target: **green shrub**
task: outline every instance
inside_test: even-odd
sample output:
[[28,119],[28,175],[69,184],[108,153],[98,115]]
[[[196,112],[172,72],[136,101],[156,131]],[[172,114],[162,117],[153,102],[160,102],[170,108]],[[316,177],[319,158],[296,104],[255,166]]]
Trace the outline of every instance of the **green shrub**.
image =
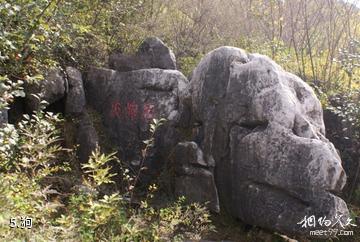
[[[67,171],[68,167],[66,163],[60,163],[61,156],[65,156],[68,151],[64,150],[59,144],[59,133],[56,128],[56,125],[59,120],[57,115],[38,113],[32,117],[26,116],[24,120],[18,124],[18,127],[8,124],[1,128],[0,133],[0,169],[1,173],[0,180],[0,239],[7,241],[18,240],[27,238],[42,241],[50,240],[55,237],[57,228],[52,225],[53,217],[61,205],[57,200],[49,199],[58,192],[47,185],[42,185],[45,178],[49,177],[61,171]],[[23,215],[33,219],[34,224],[32,229],[9,228],[9,223],[10,219],[16,219],[18,223]]]
[[351,127],[354,132],[352,136],[360,138],[360,89],[352,91],[345,93],[340,94],[342,95],[338,95],[334,98],[334,105],[329,107],[329,109],[336,113],[338,116],[342,118],[342,122],[347,123],[349,127]]
[[[112,178],[119,175],[111,172],[110,162],[118,161],[115,154],[103,155],[99,148],[95,150],[87,163],[82,165],[83,173],[82,181],[72,186],[71,192],[64,194],[49,183],[50,178],[55,178],[59,176],[82,175],[80,174],[71,174],[70,167],[64,160],[72,161],[74,153],[61,147],[58,126],[61,121],[58,116],[48,113],[39,112],[31,116],[26,116],[17,126],[6,124],[0,131],[0,169],[2,173],[0,177],[0,237],[2,241],[56,241],[60,240],[73,241],[180,241],[186,238],[193,239],[199,239],[212,228],[208,212],[203,205],[196,204],[186,205],[184,197],[159,209],[152,205],[152,199],[157,188],[152,184],[144,197],[135,196],[134,191],[139,173],[132,176],[126,168],[122,178],[127,187],[123,192],[119,192],[113,187],[107,190],[103,187],[114,184]],[[21,217],[32,218],[32,229],[22,228]],[[155,121],[151,126],[152,134],[163,121]],[[153,137],[146,141],[146,147],[152,147]],[[15,221],[20,227],[10,228],[10,221]]]

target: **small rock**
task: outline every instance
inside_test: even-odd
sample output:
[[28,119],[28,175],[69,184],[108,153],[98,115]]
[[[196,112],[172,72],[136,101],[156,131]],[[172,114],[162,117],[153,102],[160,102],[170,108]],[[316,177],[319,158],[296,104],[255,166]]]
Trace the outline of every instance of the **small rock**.
[[158,38],[154,37],[145,39],[139,48],[138,52],[134,56],[126,55],[118,51],[112,53],[109,57],[109,68],[122,72],[144,69],[154,68],[165,69],[176,69],[176,61],[175,56],[171,50]]
[[93,125],[93,124],[88,114],[86,112],[80,117],[80,121],[77,125],[76,138],[76,142],[79,146],[77,152],[78,157],[80,162],[82,163],[87,162],[92,153],[96,148],[98,144],[99,140],[97,132]]
[[69,90],[66,97],[65,112],[68,115],[77,115],[81,114],[84,110],[86,102],[84,89],[83,84],[82,76],[80,72],[76,69],[72,67],[66,67],[66,72],[68,79],[69,86]]
[[208,203],[207,205],[211,211],[216,212],[220,211],[219,201],[212,168],[204,161],[202,152],[195,142],[185,142],[184,143],[180,143],[174,148],[173,163],[176,175],[175,180],[175,196],[185,196],[188,202]]
[[155,37],[150,37],[145,40],[141,45],[138,50],[137,55],[143,59],[147,60],[150,65],[151,68],[170,69],[176,69],[176,59],[174,54],[171,49],[168,48],[159,38]]

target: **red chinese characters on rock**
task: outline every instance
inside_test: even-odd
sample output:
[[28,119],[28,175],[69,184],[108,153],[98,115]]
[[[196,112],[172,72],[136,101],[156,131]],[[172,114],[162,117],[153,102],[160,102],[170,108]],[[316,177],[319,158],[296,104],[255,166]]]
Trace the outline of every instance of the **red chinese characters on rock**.
[[113,118],[120,118],[121,116],[121,106],[120,102],[116,101],[118,102],[113,102],[111,106],[111,111],[110,116]]
[[143,112],[143,119],[146,121],[148,121],[154,118],[154,116],[155,106],[152,104],[145,103],[144,105]]
[[134,120],[136,119],[138,111],[138,106],[135,102],[131,101],[133,102],[128,102],[126,107],[127,111],[127,116],[130,118],[128,119]]
[[[126,116],[130,121],[135,121],[138,116],[139,112],[139,105],[132,101],[127,102],[123,110],[121,103],[118,101],[114,101],[111,105],[110,117],[113,118],[120,119],[121,117],[125,118]],[[145,103],[143,106],[143,112],[141,118],[145,121],[147,122],[154,118],[155,118],[155,105],[154,105],[150,103]]]

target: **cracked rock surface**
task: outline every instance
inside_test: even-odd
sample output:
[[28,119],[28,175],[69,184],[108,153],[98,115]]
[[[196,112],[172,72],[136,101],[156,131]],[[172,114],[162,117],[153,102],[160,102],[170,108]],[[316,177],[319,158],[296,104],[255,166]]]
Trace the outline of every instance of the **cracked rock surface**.
[[196,138],[204,154],[205,160],[215,161],[215,181],[223,209],[227,210],[236,217],[247,223],[289,234],[308,234],[310,228],[302,228],[298,223],[306,216],[326,217],[335,223],[337,216],[341,215],[343,223],[349,216],[349,211],[344,201],[334,194],[340,193],[347,179],[341,164],[341,160],[332,144],[325,137],[325,130],[321,105],[310,86],[296,76],[285,71],[268,57],[257,54],[249,54],[242,50],[232,47],[220,47],[205,56],[194,71],[189,87],[185,96],[190,97],[190,107],[194,122],[201,124],[200,136]]

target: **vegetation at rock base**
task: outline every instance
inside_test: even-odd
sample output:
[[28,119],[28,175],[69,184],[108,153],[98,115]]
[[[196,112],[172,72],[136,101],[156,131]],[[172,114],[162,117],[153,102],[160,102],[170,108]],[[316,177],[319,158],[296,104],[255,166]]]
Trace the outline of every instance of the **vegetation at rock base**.
[[[132,199],[134,195],[134,190],[138,176],[133,177],[126,168],[123,175],[124,183],[128,184],[124,192],[110,192],[104,195],[102,186],[114,183],[112,178],[118,174],[111,173],[110,161],[117,159],[113,154],[105,155],[100,153],[99,149],[94,151],[88,162],[82,165],[84,176],[81,180],[72,173],[68,163],[75,159],[71,150],[66,150],[60,146],[59,129],[56,127],[60,121],[59,117],[49,113],[38,112],[30,117],[26,116],[16,127],[9,124],[3,127],[0,134],[1,149],[0,154],[1,159],[0,198],[0,236],[2,241],[26,240],[33,241],[167,241],[181,241],[185,238],[194,239],[199,239],[206,233],[213,229],[207,210],[199,204],[185,205],[185,198],[180,198],[176,201],[162,208],[156,208],[150,205],[157,187],[151,184],[145,197],[141,200],[139,205],[135,207]],[[32,218],[31,230],[26,227],[22,220]],[[73,185],[70,192],[63,186],[67,184]],[[53,185],[58,183],[63,187],[57,187]],[[158,125],[154,124],[153,133]],[[9,225],[18,227],[9,229]]]
[[[78,0],[0,0],[0,110],[6,110],[15,99],[24,96],[24,87],[30,83],[43,81],[47,71],[54,66],[64,67],[69,65],[84,70],[90,66],[106,66],[108,54],[116,50],[125,53],[133,53],[146,36],[158,36],[172,48],[177,56],[179,69],[187,76],[207,52],[221,45],[232,45],[249,51],[268,55],[287,70],[307,81],[316,91],[324,106],[337,114],[349,129],[353,130],[352,137],[341,137],[358,143],[349,150],[340,150],[344,163],[349,162],[351,152],[359,152],[360,122],[360,29],[360,6],[339,0],[235,0],[231,1],[211,0]],[[151,203],[157,187],[152,185],[136,207],[131,201],[134,178],[124,168],[124,174],[113,174],[109,162],[118,162],[113,154],[102,154],[100,147],[82,168],[82,178],[72,166],[77,160],[74,150],[63,149],[60,129],[63,121],[58,115],[40,111],[24,117],[19,123],[1,125],[0,132],[0,237],[4,241],[20,240],[49,241],[53,240],[94,241],[102,240],[131,241],[181,240],[185,238],[199,239],[212,230],[208,211],[200,204],[187,205],[182,198],[159,209]],[[33,229],[9,229],[10,218],[17,218],[20,223],[20,215],[33,218]],[[125,191],[117,192],[111,179],[120,175],[127,185]],[[359,205],[360,197],[358,184],[351,191],[351,202]],[[248,231],[244,229],[239,232],[247,235],[266,233],[256,229]],[[216,224],[221,234],[228,225],[236,226],[227,220],[223,225]],[[359,209],[354,205],[353,210],[360,217]],[[269,232],[271,241],[274,234]],[[331,102],[336,97],[339,102]],[[352,183],[359,182],[357,177]]]

